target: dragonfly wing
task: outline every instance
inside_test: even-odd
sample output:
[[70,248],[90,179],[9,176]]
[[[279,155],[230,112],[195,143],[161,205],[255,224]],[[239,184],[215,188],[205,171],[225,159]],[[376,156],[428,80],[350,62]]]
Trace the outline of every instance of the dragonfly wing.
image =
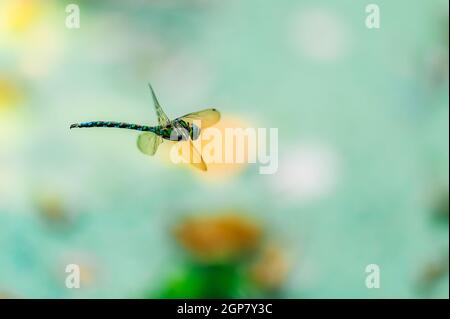
[[196,149],[191,140],[189,134],[186,129],[181,126],[178,122],[174,121],[173,124],[174,128],[177,132],[179,134],[182,136],[184,141],[189,141],[190,145],[189,150],[189,156],[190,164],[195,167],[203,171],[207,171],[207,167],[199,151]]
[[148,83],[151,92],[154,104],[155,109],[158,119],[158,121],[159,125],[164,127],[169,125],[170,121],[167,115],[165,114],[160,105],[152,87],[149,82],[149,85]]
[[195,167],[203,171],[207,171],[207,167],[206,164],[203,159],[201,154],[200,153],[194,146],[191,140],[189,140],[190,144],[190,164]]
[[159,146],[163,141],[163,139],[159,136],[153,133],[147,132],[146,132],[139,135],[137,141],[137,145],[140,151],[145,154],[153,156],[156,152]]
[[211,126],[218,122],[220,119],[220,113],[217,109],[211,108],[203,110],[196,112],[190,113],[176,119],[175,121],[178,120],[183,120],[191,124],[195,121],[200,121],[201,125],[201,128],[206,128]]

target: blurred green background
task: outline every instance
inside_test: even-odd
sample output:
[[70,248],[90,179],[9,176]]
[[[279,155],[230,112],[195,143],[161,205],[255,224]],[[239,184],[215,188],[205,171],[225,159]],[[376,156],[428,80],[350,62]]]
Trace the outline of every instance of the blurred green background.
[[[35,298],[152,298],[175,297],[401,298],[448,298],[448,175],[449,154],[448,73],[448,1],[373,1],[380,6],[381,29],[368,29],[365,25],[367,1],[344,0],[216,1],[211,0],[97,1],[0,0],[0,295],[4,297]],[[279,128],[279,170],[274,175],[260,175],[256,164],[239,167],[220,167],[204,175],[142,154],[136,149],[136,132],[106,129],[69,131],[69,124],[89,120],[113,120],[144,124],[157,123],[146,82],[152,83],[167,114],[172,118],[213,105],[221,111],[225,124],[239,122],[251,127]],[[81,289],[71,289],[65,287],[66,264],[81,265]],[[80,6],[80,29],[66,29],[66,5],[73,2]],[[369,290],[365,284],[367,264],[380,265],[381,288]]]

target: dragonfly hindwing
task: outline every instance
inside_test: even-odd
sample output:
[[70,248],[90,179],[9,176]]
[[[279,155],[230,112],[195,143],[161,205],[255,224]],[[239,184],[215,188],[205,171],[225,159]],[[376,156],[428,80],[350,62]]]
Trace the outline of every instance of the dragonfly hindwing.
[[146,132],[139,135],[137,141],[137,145],[140,151],[145,154],[150,155],[154,155],[156,152],[159,146],[163,141],[163,139],[159,136],[153,133],[149,132]]

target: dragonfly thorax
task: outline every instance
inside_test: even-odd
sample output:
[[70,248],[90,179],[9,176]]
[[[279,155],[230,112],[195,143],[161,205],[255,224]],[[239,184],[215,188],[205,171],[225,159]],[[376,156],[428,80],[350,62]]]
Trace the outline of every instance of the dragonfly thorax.
[[197,125],[193,124],[191,125],[190,126],[190,136],[192,140],[196,140],[199,137],[200,133],[200,129]]
[[[185,136],[189,136],[191,140],[196,140],[199,136],[200,132],[200,128],[194,124],[190,124],[185,121],[181,120],[177,120],[176,123],[172,122],[170,125],[163,127],[158,127],[155,132],[157,134],[163,138],[168,140],[175,141],[179,141],[186,140]],[[180,124],[176,126],[179,128],[177,129],[175,126],[175,124]]]

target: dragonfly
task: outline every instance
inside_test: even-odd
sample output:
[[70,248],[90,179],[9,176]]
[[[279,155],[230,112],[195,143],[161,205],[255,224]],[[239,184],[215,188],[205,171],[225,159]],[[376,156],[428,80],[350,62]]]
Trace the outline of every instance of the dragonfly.
[[151,92],[154,106],[158,120],[158,125],[152,126],[124,123],[126,122],[104,121],[94,121],[71,124],[69,129],[78,128],[89,128],[102,127],[135,130],[143,132],[137,137],[137,146],[140,151],[147,155],[153,156],[156,152],[158,148],[165,140],[179,142],[189,142],[190,164],[203,171],[207,171],[207,167],[199,151],[194,147],[193,142],[199,138],[201,130],[217,123],[220,119],[220,112],[214,108],[210,108],[184,115],[173,120],[170,120],[163,110],[150,83],[148,85]]

